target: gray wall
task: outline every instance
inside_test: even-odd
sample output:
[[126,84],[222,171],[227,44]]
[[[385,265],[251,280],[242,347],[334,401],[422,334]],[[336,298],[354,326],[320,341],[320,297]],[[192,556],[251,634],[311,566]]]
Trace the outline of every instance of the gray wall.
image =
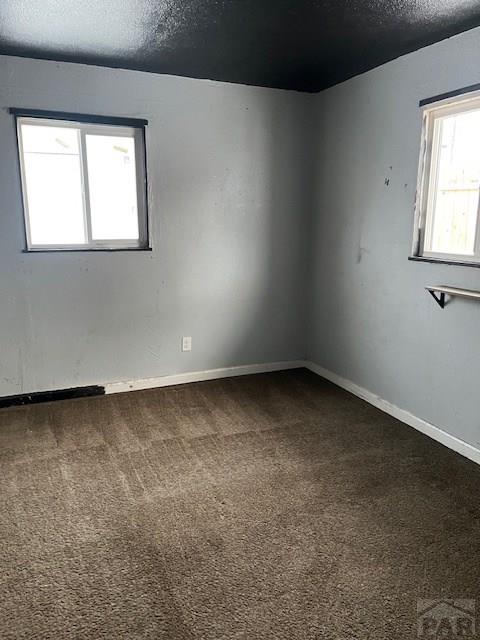
[[421,126],[420,99],[480,82],[480,33],[477,29],[396,60],[316,96],[317,133],[316,137],[315,202],[311,238],[312,265],[309,357],[320,365],[356,383],[398,406],[475,445],[480,445],[480,304],[455,299],[443,312],[423,289],[427,284],[446,284],[480,289],[480,269],[407,262],[412,240],[414,199]]
[[[309,200],[305,150],[310,132],[310,98],[297,93],[61,63],[0,57],[0,395],[141,378],[234,365],[301,358],[305,355],[305,239]],[[88,253],[24,254],[22,211],[13,121],[6,108],[13,106],[149,118],[147,145],[153,253]],[[181,335],[193,336],[193,352],[180,353]]]

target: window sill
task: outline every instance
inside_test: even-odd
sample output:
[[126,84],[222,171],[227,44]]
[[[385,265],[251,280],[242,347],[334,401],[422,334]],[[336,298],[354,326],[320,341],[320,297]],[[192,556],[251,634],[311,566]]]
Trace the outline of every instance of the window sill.
[[23,248],[22,253],[30,254],[43,253],[82,253],[89,252],[87,253],[108,252],[108,253],[115,252],[152,252],[152,247],[130,247],[108,248],[103,247],[99,248],[88,247],[88,248],[50,248],[48,249],[44,248],[34,249],[36,248],[24,249]]
[[409,256],[408,260],[412,261],[421,262],[433,263],[447,265],[460,266],[469,267],[480,268],[480,263],[476,262],[456,260],[454,259],[451,260],[431,257],[417,256]]

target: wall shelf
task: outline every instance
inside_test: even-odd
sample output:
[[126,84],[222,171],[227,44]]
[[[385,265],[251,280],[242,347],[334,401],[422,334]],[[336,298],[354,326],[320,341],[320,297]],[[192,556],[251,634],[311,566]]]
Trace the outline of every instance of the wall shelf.
[[445,307],[446,301],[445,299],[446,295],[454,297],[458,297],[476,300],[480,301],[480,291],[466,289],[439,285],[437,286],[428,286],[424,288],[430,293],[437,303],[442,309]]

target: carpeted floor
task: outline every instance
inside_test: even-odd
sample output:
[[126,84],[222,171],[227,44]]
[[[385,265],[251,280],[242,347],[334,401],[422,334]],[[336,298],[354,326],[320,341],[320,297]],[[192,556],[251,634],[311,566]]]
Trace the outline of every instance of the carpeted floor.
[[369,405],[304,370],[207,382],[147,391],[0,410],[0,639],[102,640],[137,639],[265,640],[310,639],[402,640],[416,637],[417,598],[453,597],[477,598],[480,585],[480,468]]

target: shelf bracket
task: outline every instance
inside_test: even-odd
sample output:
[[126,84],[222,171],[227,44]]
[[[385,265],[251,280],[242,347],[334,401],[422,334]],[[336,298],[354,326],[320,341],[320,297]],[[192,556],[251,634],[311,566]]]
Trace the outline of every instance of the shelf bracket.
[[432,296],[440,307],[443,309],[445,308],[445,296],[446,296],[445,292],[439,292],[440,296],[437,296],[435,291],[430,289],[427,289]]

